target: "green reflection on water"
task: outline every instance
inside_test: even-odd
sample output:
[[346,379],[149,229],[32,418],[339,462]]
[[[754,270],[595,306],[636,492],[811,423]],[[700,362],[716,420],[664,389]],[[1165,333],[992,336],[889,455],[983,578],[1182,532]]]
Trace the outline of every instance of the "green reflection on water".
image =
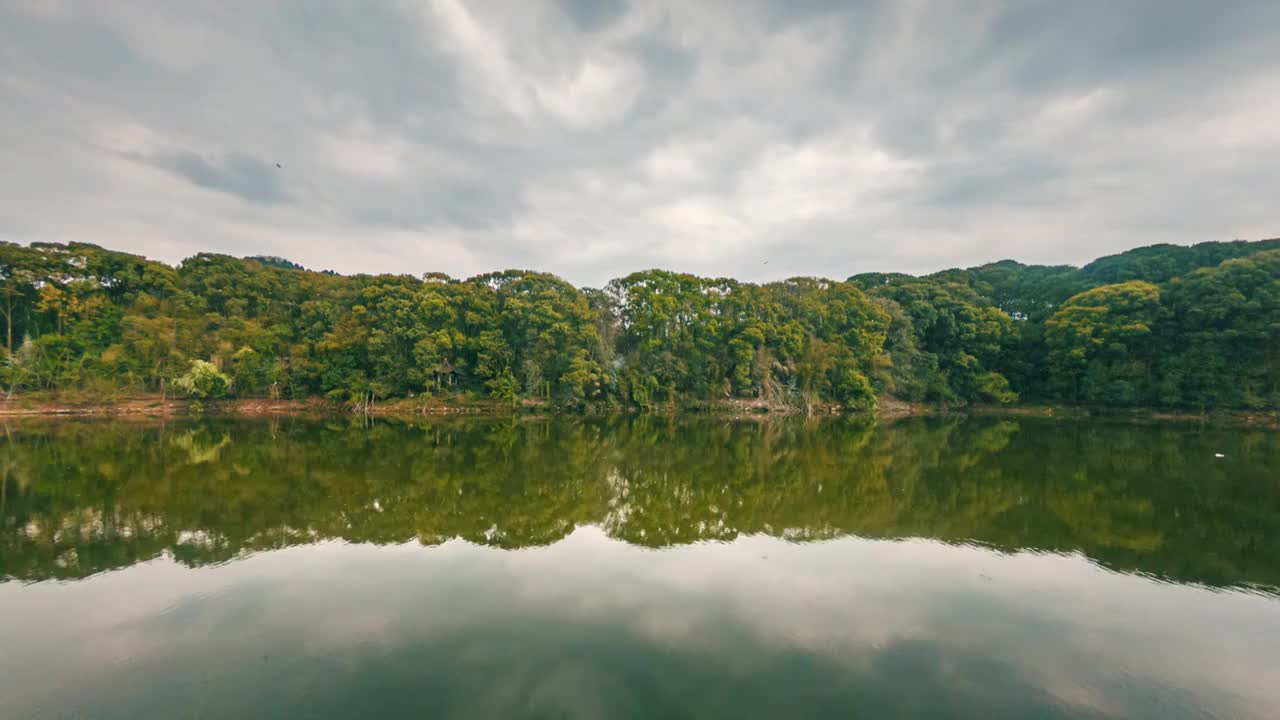
[[447,421],[415,425],[381,422],[366,428],[339,421],[213,421],[150,426],[84,422],[10,426],[0,452],[1,494],[0,577],[25,580],[74,579],[170,553],[191,567],[222,562],[251,552],[335,538],[359,543],[442,542],[454,538],[504,548],[550,545],[584,524],[599,525],[608,535],[635,545],[661,547],[761,533],[800,542],[852,535],[881,538],[923,537],[1013,550],[1079,551],[1108,568],[1215,586],[1280,587],[1280,442],[1274,434],[1181,425],[1153,426],[1018,419],[926,419],[878,425],[848,421],[736,422],[645,417],[615,420]]

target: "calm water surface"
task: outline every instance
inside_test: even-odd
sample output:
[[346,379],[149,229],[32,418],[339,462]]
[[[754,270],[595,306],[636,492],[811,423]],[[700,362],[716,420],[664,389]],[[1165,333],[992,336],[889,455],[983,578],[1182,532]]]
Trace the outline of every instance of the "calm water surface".
[[0,450],[0,718],[303,718],[404,716],[442,718],[785,718],[868,717],[1275,718],[1280,708],[1280,439],[1274,434],[1214,428],[996,419],[934,419],[875,426],[851,421],[762,423],[644,418],[614,421],[457,421],[419,425],[241,421],[153,425],[68,422],[8,425]]

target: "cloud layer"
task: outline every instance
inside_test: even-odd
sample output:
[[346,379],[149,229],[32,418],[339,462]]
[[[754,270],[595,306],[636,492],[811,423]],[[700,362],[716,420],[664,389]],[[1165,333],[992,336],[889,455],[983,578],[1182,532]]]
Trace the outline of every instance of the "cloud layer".
[[354,4],[331,0],[189,3],[0,2],[0,239],[90,241],[174,262],[202,250],[283,255],[312,267],[352,272],[473,273],[508,267],[542,268],[584,285],[653,266],[757,281],[804,273],[838,277],[869,270],[927,271],[1009,257],[1038,262],[1080,262],[1140,244],[1254,238],[1280,234],[1280,79],[1273,52],[1280,35],[1280,4],[1263,0],[1216,3],[990,2],[648,2],[400,0]]

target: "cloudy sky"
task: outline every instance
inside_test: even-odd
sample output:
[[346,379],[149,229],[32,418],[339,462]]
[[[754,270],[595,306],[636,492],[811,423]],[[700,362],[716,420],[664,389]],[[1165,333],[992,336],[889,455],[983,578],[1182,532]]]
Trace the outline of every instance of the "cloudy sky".
[[585,285],[651,266],[760,281],[805,273],[835,277],[871,270],[922,272],[1001,259],[1078,263],[1135,245],[1280,236],[1280,2],[1169,0],[1038,2],[570,0],[539,2],[496,0],[219,0],[215,2],[0,0],[0,238],[15,241],[88,241],[173,262],[199,251],[283,255],[310,267],[353,272],[446,272],[459,276],[514,266],[548,270]]

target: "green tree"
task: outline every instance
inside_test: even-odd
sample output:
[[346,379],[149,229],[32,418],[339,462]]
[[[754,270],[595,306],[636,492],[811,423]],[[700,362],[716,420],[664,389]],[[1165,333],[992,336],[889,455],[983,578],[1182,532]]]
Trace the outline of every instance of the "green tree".
[[1152,361],[1152,329],[1161,316],[1159,287],[1147,282],[1131,281],[1097,288],[1071,297],[1046,323],[1046,342],[1048,346],[1050,366],[1064,382],[1070,399],[1076,402],[1100,402],[1104,404],[1130,404],[1142,394],[1151,379]]

